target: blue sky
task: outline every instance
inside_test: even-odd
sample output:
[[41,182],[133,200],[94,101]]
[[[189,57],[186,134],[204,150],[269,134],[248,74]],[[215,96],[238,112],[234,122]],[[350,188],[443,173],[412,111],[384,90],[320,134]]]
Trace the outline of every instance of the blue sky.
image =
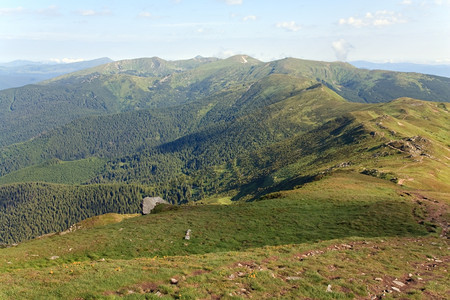
[[450,0],[355,0],[341,1],[319,0],[314,1],[290,0],[134,0],[58,1],[36,0],[32,1],[10,0],[0,0],[0,63],[19,59],[69,61],[102,57],[109,57],[115,60],[119,59],[157,56],[169,60],[190,58],[196,55],[226,57],[236,54],[246,54],[265,61],[282,58],[287,56],[308,59],[331,61],[339,60],[350,61],[357,60],[428,63],[450,63]]

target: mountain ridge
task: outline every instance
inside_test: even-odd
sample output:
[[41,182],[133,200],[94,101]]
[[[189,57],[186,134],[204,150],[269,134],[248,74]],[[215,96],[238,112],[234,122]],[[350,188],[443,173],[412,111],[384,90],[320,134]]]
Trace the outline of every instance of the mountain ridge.
[[[56,78],[41,84],[15,89],[0,91],[0,116],[4,120],[0,141],[0,145],[6,145],[29,139],[45,131],[65,124],[83,116],[108,114],[131,110],[172,107],[211,97],[217,93],[225,92],[236,97],[255,82],[270,75],[281,74],[322,83],[346,99],[355,102],[384,102],[405,96],[434,101],[450,101],[450,79],[416,74],[360,70],[346,63],[331,63],[301,60],[290,58],[267,63],[258,61],[244,55],[240,55],[225,59],[212,59],[208,58],[201,60],[167,61],[157,58],[139,59],[116,62]],[[247,63],[243,63],[242,57],[246,57]],[[123,65],[122,70],[117,68]],[[20,113],[20,126],[18,123]]]

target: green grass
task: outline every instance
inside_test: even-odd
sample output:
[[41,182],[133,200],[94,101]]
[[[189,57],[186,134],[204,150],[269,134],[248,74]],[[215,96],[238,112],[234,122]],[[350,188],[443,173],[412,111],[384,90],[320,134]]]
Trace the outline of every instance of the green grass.
[[[71,298],[94,299],[158,299],[156,293],[168,299],[194,299],[216,297],[227,299],[240,299],[250,297],[257,299],[272,298],[355,299],[378,295],[397,278],[403,282],[410,272],[415,281],[402,290],[402,298],[419,299],[433,297],[442,298],[448,291],[447,282],[449,277],[443,270],[448,267],[446,241],[429,234],[426,224],[419,225],[418,204],[398,185],[378,178],[351,172],[338,172],[296,190],[276,193],[260,201],[227,205],[186,205],[173,210],[162,209],[158,214],[132,217],[110,214],[89,219],[80,223],[81,229],[67,234],[49,236],[22,243],[15,247],[0,249],[0,299],[64,299]],[[187,228],[192,230],[190,240],[183,239]],[[436,265],[433,273],[425,270],[432,264]],[[170,278],[177,278],[179,284],[170,284]],[[332,293],[325,292],[329,283],[332,287]],[[216,198],[210,202],[220,202],[222,198]],[[375,281],[380,276],[384,281]]]
[[[397,186],[369,176],[342,174],[325,179],[322,183],[313,183],[302,189],[278,194],[280,198],[232,205],[200,205],[182,206],[178,209],[125,220],[119,223],[84,231],[77,231],[68,235],[45,238],[23,243],[17,247],[3,250],[1,256],[13,254],[20,261],[26,265],[41,264],[53,264],[47,258],[54,255],[64,257],[64,261],[87,260],[91,257],[126,258],[195,254],[222,251],[233,251],[269,245],[279,245],[317,241],[355,236],[366,237],[389,236],[418,236],[427,234],[426,228],[417,224],[413,214],[414,205],[409,199],[405,199],[396,192]],[[188,241],[182,240],[187,229],[192,229],[192,239]],[[31,257],[24,255],[32,249],[38,249],[39,257]]]

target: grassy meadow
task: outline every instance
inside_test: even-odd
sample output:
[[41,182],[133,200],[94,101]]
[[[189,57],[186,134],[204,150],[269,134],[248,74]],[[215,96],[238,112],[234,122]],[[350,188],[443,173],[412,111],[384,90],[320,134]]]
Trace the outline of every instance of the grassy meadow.
[[[445,297],[447,292],[449,252],[446,240],[439,238],[442,230],[429,219],[427,207],[418,203],[414,195],[397,184],[367,175],[338,172],[319,181],[310,183],[299,189],[271,194],[259,201],[226,205],[208,204],[159,207],[158,213],[143,216],[135,215],[123,216],[110,214],[86,220],[78,224],[74,232],[50,235],[0,250],[0,298],[11,299],[164,299],[199,299],[222,298],[229,299],[260,298],[364,299],[385,294],[389,297],[420,299]],[[188,228],[192,230],[191,240],[183,239]],[[405,285],[400,287],[394,282],[401,282]]]

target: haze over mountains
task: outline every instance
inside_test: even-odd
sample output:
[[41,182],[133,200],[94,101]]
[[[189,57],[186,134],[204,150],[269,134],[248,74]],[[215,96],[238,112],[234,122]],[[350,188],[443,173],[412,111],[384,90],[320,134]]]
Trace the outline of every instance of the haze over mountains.
[[435,75],[439,76],[450,77],[450,65],[446,64],[439,64],[431,65],[427,64],[405,63],[375,63],[367,61],[353,61],[349,62],[356,67],[368,69],[373,70],[386,70],[402,72],[413,72],[427,74]]
[[46,63],[20,60],[7,63],[0,63],[0,90],[10,88],[36,83],[48,79],[68,73],[92,67],[110,62],[112,62],[112,60],[108,58],[101,58],[93,60],[69,63],[56,63],[48,62]]

